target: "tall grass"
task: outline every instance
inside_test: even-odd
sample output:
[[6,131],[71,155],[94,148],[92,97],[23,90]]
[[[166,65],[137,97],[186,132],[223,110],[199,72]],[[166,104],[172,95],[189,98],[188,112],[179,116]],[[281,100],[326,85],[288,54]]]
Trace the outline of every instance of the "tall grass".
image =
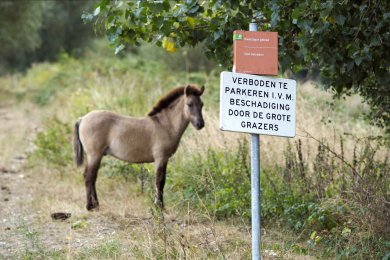
[[[214,219],[233,219],[241,223],[249,223],[250,213],[250,173],[248,143],[243,136],[218,132],[217,114],[218,102],[218,71],[197,70],[193,58],[180,54],[170,58],[172,62],[161,62],[167,55],[150,47],[116,58],[110,57],[110,52],[97,43],[94,51],[87,53],[85,59],[77,60],[64,55],[58,63],[36,65],[23,76],[14,76],[18,86],[14,93],[23,93],[23,97],[51,110],[49,119],[45,122],[43,131],[37,135],[35,143],[37,148],[30,160],[38,166],[44,160],[53,168],[73,168],[70,140],[73,125],[77,118],[94,109],[107,109],[131,115],[145,115],[157,99],[170,88],[187,83],[205,84],[206,128],[199,133],[190,128],[184,136],[181,146],[169,165],[166,192],[167,203],[175,211],[184,214],[188,206],[202,218],[210,216]],[[390,249],[389,227],[390,177],[390,167],[388,146],[375,138],[363,137],[370,132],[375,134],[381,132],[367,125],[359,112],[361,106],[359,102],[347,105],[338,101],[332,102],[329,94],[313,90],[307,86],[300,86],[298,94],[298,137],[290,141],[273,137],[262,137],[263,168],[261,173],[262,217],[265,224],[279,223],[297,234],[298,240],[306,243],[301,252],[308,253],[318,250],[320,256],[347,258],[383,258]],[[113,160],[103,160],[101,174],[110,179],[139,183],[140,191],[151,195],[153,191],[153,166],[130,165]],[[148,251],[150,257],[181,257],[190,252],[178,243],[179,237],[172,245],[166,244],[164,238]],[[134,242],[133,248],[141,257],[143,246]],[[118,251],[116,243],[108,245],[114,254]],[[356,138],[343,132],[358,134],[363,138]],[[217,258],[224,254],[211,255]]]

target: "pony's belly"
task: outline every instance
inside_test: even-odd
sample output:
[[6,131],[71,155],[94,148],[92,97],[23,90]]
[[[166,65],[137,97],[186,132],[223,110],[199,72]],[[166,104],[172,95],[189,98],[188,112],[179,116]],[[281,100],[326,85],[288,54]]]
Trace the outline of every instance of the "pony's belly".
[[154,159],[152,158],[127,158],[119,156],[113,155],[115,154],[109,154],[116,158],[120,160],[125,161],[131,163],[150,163],[154,162]]
[[149,163],[154,162],[154,158],[153,158],[152,154],[149,153],[141,150],[128,150],[108,149],[107,154],[111,155],[116,158],[131,163]]

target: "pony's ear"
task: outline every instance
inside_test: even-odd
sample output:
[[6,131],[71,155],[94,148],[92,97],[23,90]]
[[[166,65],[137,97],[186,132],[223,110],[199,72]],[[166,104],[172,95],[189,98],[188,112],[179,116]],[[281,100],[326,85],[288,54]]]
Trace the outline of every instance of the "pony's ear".
[[200,97],[203,93],[205,89],[205,87],[203,85],[200,90],[200,95],[199,95]]
[[189,85],[187,85],[184,90],[184,94],[187,96],[191,94],[190,91],[191,86]]

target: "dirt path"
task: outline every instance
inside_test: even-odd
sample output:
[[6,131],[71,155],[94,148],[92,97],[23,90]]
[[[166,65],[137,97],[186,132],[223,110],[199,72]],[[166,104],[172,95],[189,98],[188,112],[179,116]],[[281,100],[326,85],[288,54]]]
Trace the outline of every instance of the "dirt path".
[[29,223],[34,216],[33,212],[31,212],[31,204],[33,196],[33,188],[30,183],[30,176],[26,174],[23,170],[24,165],[27,158],[27,152],[32,149],[32,139],[38,125],[39,119],[33,111],[32,107],[28,105],[21,105],[12,101],[8,101],[0,104],[0,257],[7,257],[12,256],[14,252],[22,247],[22,242],[21,233],[17,231],[25,224]]
[[[21,104],[11,101],[0,104],[0,259],[31,258],[52,258],[46,253],[81,248],[93,247],[106,239],[110,239],[110,234],[114,234],[118,226],[103,215],[97,214],[88,214],[83,208],[83,204],[77,209],[57,203],[61,200],[56,193],[64,193],[72,183],[62,188],[60,182],[53,186],[53,181],[58,181],[58,176],[49,176],[50,170],[44,169],[40,172],[32,171],[27,165],[28,153],[34,149],[33,140],[39,127],[43,112],[26,103]],[[50,217],[51,211],[58,209],[67,209],[73,213],[70,221],[52,221]],[[78,204],[79,200],[74,201],[74,197],[63,197],[67,204]],[[80,226],[83,232],[74,231],[71,226],[75,224]],[[73,252],[69,252],[66,256],[71,256]],[[86,226],[91,227],[85,230]]]

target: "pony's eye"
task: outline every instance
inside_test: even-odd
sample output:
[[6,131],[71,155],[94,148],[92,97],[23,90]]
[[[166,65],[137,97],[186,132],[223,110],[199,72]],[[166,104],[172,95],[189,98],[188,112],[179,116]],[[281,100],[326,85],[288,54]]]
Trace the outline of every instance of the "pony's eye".
[[192,107],[194,105],[191,103],[186,104],[190,107]]

